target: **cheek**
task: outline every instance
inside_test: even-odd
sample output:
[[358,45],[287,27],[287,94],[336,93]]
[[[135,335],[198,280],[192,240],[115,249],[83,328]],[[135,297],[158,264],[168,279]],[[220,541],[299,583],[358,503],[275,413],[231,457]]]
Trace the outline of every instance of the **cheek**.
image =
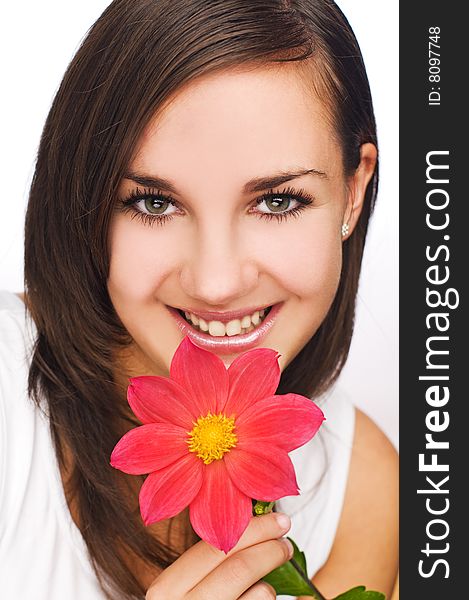
[[174,254],[169,246],[170,240],[167,240],[165,235],[156,236],[153,228],[145,228],[127,218],[116,217],[111,227],[109,235],[110,269],[108,281],[108,288],[112,299],[124,299],[129,302],[149,298],[152,292],[161,284],[171,271],[173,267]]
[[339,282],[342,259],[342,247],[337,235],[330,235],[332,236],[319,235],[312,240],[309,244],[305,243],[304,254],[298,265],[299,268],[295,274],[298,287],[298,295],[308,297],[317,297],[322,296],[326,302],[334,295]]
[[334,226],[326,227],[313,225],[295,235],[288,236],[282,240],[277,239],[274,252],[276,259],[271,261],[270,271],[283,286],[287,290],[299,300],[313,299],[315,302],[330,303],[336,291],[339,282],[342,260],[342,244]]

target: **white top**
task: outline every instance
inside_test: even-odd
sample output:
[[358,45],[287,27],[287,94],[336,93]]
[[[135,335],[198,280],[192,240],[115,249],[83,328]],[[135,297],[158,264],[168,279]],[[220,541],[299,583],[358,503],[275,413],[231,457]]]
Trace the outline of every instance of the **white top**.
[[[35,334],[35,327],[20,298],[9,291],[0,291],[0,586],[3,598],[10,600],[64,600],[103,600],[104,596],[90,564],[85,543],[68,510],[47,419],[27,396],[27,379],[31,350]],[[349,466],[355,419],[353,406],[344,395],[336,388],[320,401],[327,420],[317,435],[307,444],[291,453],[301,492],[299,497],[288,497],[277,502],[277,508],[289,514],[293,520],[289,534],[306,554],[309,576],[313,575],[326,561],[334,539],[342,507]]]

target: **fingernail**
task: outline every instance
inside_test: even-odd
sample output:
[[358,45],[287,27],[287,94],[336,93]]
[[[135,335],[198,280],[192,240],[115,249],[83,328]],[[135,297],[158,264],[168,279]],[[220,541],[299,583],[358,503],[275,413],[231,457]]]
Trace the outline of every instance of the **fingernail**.
[[289,539],[287,538],[282,538],[283,543],[284,542],[288,549],[290,559],[293,556],[294,550],[293,546]]
[[291,526],[291,522],[290,518],[287,514],[281,513],[275,513],[275,517],[277,521],[278,524],[282,530],[283,531],[287,531],[289,530]]

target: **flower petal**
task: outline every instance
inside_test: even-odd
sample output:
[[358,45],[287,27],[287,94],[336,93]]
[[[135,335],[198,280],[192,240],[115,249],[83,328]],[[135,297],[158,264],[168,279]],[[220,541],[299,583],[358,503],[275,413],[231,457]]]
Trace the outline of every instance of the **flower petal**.
[[269,444],[244,448],[241,442],[236,447],[225,454],[223,459],[226,465],[227,470],[231,478],[239,489],[250,498],[265,501],[273,501],[286,496],[299,495],[298,486],[293,465],[286,451]]
[[130,384],[127,391],[127,398],[130,406],[135,415],[145,424],[157,422],[168,422],[186,429],[192,429],[192,423],[199,415],[190,412],[191,402],[183,388],[169,378],[157,376],[138,376],[130,379]]
[[239,415],[249,406],[261,399],[274,394],[280,381],[280,368],[278,362],[278,353],[274,350],[266,348],[256,348],[243,353],[232,362],[228,370],[229,380],[229,392],[224,411],[226,415]]
[[127,432],[116,445],[111,455],[111,466],[129,474],[144,474],[159,470],[178,460],[188,453],[187,433],[184,429],[169,423],[144,424]]
[[240,440],[255,444],[269,443],[279,447],[288,452],[292,451],[306,443],[315,435],[325,418],[321,409],[310,399],[300,395],[291,393],[283,395],[275,395],[259,401],[254,405],[246,409],[236,420],[236,434]]
[[215,460],[204,468],[204,481],[200,491],[193,501],[190,506],[190,521],[196,533],[205,541],[226,553],[234,547],[245,530],[252,515],[252,505],[251,498],[242,493],[229,477],[223,460]]
[[161,520],[175,516],[190,504],[199,491],[203,480],[203,462],[192,454],[187,454],[186,456],[165,468],[148,475],[140,490],[139,499],[141,513],[145,526]]
[[182,387],[190,397],[194,412],[199,416],[206,416],[209,411],[213,414],[219,413],[226,402],[228,390],[228,374],[223,362],[218,356],[197,346],[186,336],[181,343],[175,353],[170,366],[170,377]]

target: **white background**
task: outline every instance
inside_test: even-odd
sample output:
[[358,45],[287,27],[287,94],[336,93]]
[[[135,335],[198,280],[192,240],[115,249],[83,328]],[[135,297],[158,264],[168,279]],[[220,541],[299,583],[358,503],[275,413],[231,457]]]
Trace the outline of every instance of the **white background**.
[[[397,447],[398,443],[398,44],[398,0],[378,3],[374,0],[338,0],[339,4],[351,23],[362,49],[372,90],[377,121],[381,165],[380,190],[366,248],[358,301],[356,327],[349,359],[339,382],[356,404],[376,421]],[[3,30],[0,39],[1,73],[3,92],[0,101],[2,132],[0,163],[1,198],[0,227],[0,288],[18,292],[23,289],[23,224],[28,191],[41,131],[53,97],[67,66],[85,33],[108,4],[110,0],[42,0],[38,2],[29,0],[15,3],[9,1],[2,9]]]

